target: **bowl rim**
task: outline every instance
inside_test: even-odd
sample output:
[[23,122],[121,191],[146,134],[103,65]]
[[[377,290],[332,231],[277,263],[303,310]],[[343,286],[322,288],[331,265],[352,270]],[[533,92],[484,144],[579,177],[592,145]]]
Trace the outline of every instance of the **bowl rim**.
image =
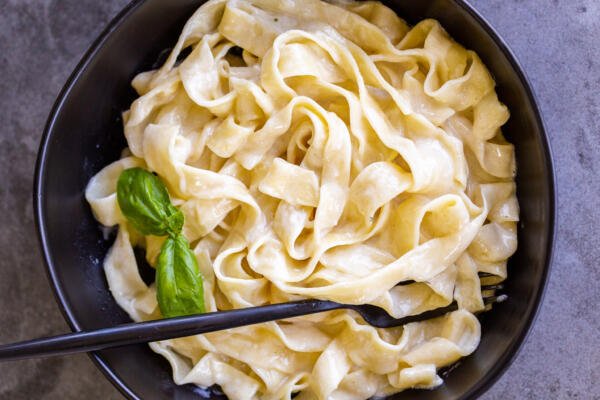
[[[528,77],[517,58],[504,40],[481,14],[465,0],[453,0],[474,19],[499,47],[515,72],[526,93],[527,101],[531,104],[536,122],[540,126],[542,152],[547,171],[547,182],[549,193],[549,206],[546,254],[540,284],[522,330],[510,343],[507,351],[499,358],[497,363],[474,385],[464,394],[463,399],[474,399],[483,394],[497,382],[514,361],[521,350],[525,340],[530,334],[533,324],[537,317],[544,297],[553,260],[553,248],[556,237],[556,212],[557,208],[556,183],[552,152],[539,104]],[[46,218],[44,210],[45,197],[43,191],[45,180],[46,154],[54,126],[66,99],[80,76],[87,68],[91,61],[103,46],[110,35],[116,29],[138,8],[147,0],[132,0],[114,17],[92,43],[76,66],[55,100],[46,122],[40,142],[35,168],[33,187],[33,205],[38,242],[43,256],[47,277],[50,282],[53,294],[62,314],[72,331],[82,331],[81,327],[74,315],[64,293],[63,285],[59,279],[51,255],[47,238]],[[97,351],[88,354],[96,366],[115,387],[127,398],[133,400],[142,400],[112,369]]]

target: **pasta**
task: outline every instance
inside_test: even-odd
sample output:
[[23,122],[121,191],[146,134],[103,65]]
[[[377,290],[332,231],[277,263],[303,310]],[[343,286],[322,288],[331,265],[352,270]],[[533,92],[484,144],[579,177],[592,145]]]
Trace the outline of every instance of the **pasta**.
[[132,83],[139,96],[124,114],[124,131],[128,145],[121,159],[102,169],[89,183],[85,196],[100,224],[119,227],[117,238],[103,264],[114,300],[136,321],[160,318],[154,283],[148,286],[140,277],[133,247],[145,248],[148,262],[153,266],[164,238],[138,234],[119,211],[115,193],[118,176],[126,168],[141,167],[157,173],[168,187],[173,203],[185,214],[184,234],[197,257],[204,278],[206,311],[228,310],[314,297],[352,304],[375,304],[399,318],[458,301],[460,309],[443,317],[396,328],[380,329],[369,326],[354,311],[342,310],[149,344],[170,362],[176,384],[219,385],[230,399],[289,399],[298,392],[297,399],[363,399],[391,394],[409,388],[434,388],[442,383],[437,370],[473,352],[480,341],[480,325],[473,313],[484,309],[478,272],[490,273],[492,282],[506,279],[506,261],[516,249],[518,213],[514,179],[516,171],[513,146],[503,138],[500,128],[509,119],[509,111],[496,97],[494,80],[477,55],[454,42],[435,20],[425,20],[412,27],[379,2],[263,0],[212,0],[202,5],[187,23],[163,67],[137,75]]

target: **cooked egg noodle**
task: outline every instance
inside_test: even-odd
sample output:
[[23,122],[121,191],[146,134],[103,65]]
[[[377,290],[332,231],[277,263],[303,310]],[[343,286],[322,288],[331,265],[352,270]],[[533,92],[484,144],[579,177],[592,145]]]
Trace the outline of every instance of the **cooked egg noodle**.
[[[380,306],[396,317],[415,314],[457,301],[461,309],[438,319],[387,329],[373,328],[352,311],[337,311],[149,344],[170,362],[176,384],[219,385],[230,399],[288,399],[299,391],[298,399],[364,399],[414,388],[433,388],[442,382],[436,371],[475,351],[480,340],[480,325],[473,313],[484,309],[478,272],[492,273],[494,282],[506,279],[506,260],[516,250],[518,210],[514,184],[515,166],[513,146],[503,138],[500,129],[510,115],[497,98],[492,77],[476,54],[455,43],[435,20],[424,20],[411,28],[381,3],[340,1],[214,0],[205,3],[189,20],[172,52],[162,68],[137,75],[132,84],[140,95],[124,115],[124,130],[128,146],[123,158],[107,166],[91,180],[85,194],[99,223],[108,226],[119,225],[118,235],[103,264],[109,286],[117,303],[136,321],[160,318],[154,284],[147,286],[141,278],[132,248],[144,247],[150,265],[155,263],[163,238],[139,235],[125,220],[116,202],[116,182],[122,169],[141,166],[157,173],[168,186],[173,202],[185,215],[184,235],[192,245],[205,281],[205,301],[208,312],[310,298]],[[191,53],[179,64],[176,57],[188,47]]]

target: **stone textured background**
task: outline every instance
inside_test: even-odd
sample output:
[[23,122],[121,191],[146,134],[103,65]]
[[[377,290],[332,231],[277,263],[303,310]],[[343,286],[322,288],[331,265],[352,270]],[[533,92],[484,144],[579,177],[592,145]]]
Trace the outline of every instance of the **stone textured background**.
[[[488,400],[511,399],[600,399],[600,245],[598,226],[600,222],[600,180],[597,175],[600,165],[600,99],[597,95],[600,84],[600,0],[471,0],[473,4],[507,41],[531,79],[545,118],[555,158],[559,198],[558,233],[553,267],[544,302],[533,329],[513,365],[483,398]],[[56,96],[83,53],[111,18],[126,4],[127,0],[0,0],[0,343],[65,332],[67,327],[54,300],[44,271],[35,233],[31,197],[35,158],[44,123]],[[0,364],[0,399],[121,399],[120,395],[84,355]]]

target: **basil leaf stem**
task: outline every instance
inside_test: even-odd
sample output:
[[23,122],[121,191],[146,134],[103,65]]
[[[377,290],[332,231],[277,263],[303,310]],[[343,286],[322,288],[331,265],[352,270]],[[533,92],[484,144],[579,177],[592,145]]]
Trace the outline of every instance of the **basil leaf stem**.
[[123,214],[135,229],[145,235],[168,236],[161,248],[156,267],[157,300],[162,314],[166,317],[171,317],[187,315],[205,312],[202,277],[199,271],[197,260],[186,239],[181,233],[184,221],[183,213],[171,204],[168,192],[161,180],[155,175],[141,168],[131,168],[123,171],[119,177],[117,184],[117,197],[119,206]]

